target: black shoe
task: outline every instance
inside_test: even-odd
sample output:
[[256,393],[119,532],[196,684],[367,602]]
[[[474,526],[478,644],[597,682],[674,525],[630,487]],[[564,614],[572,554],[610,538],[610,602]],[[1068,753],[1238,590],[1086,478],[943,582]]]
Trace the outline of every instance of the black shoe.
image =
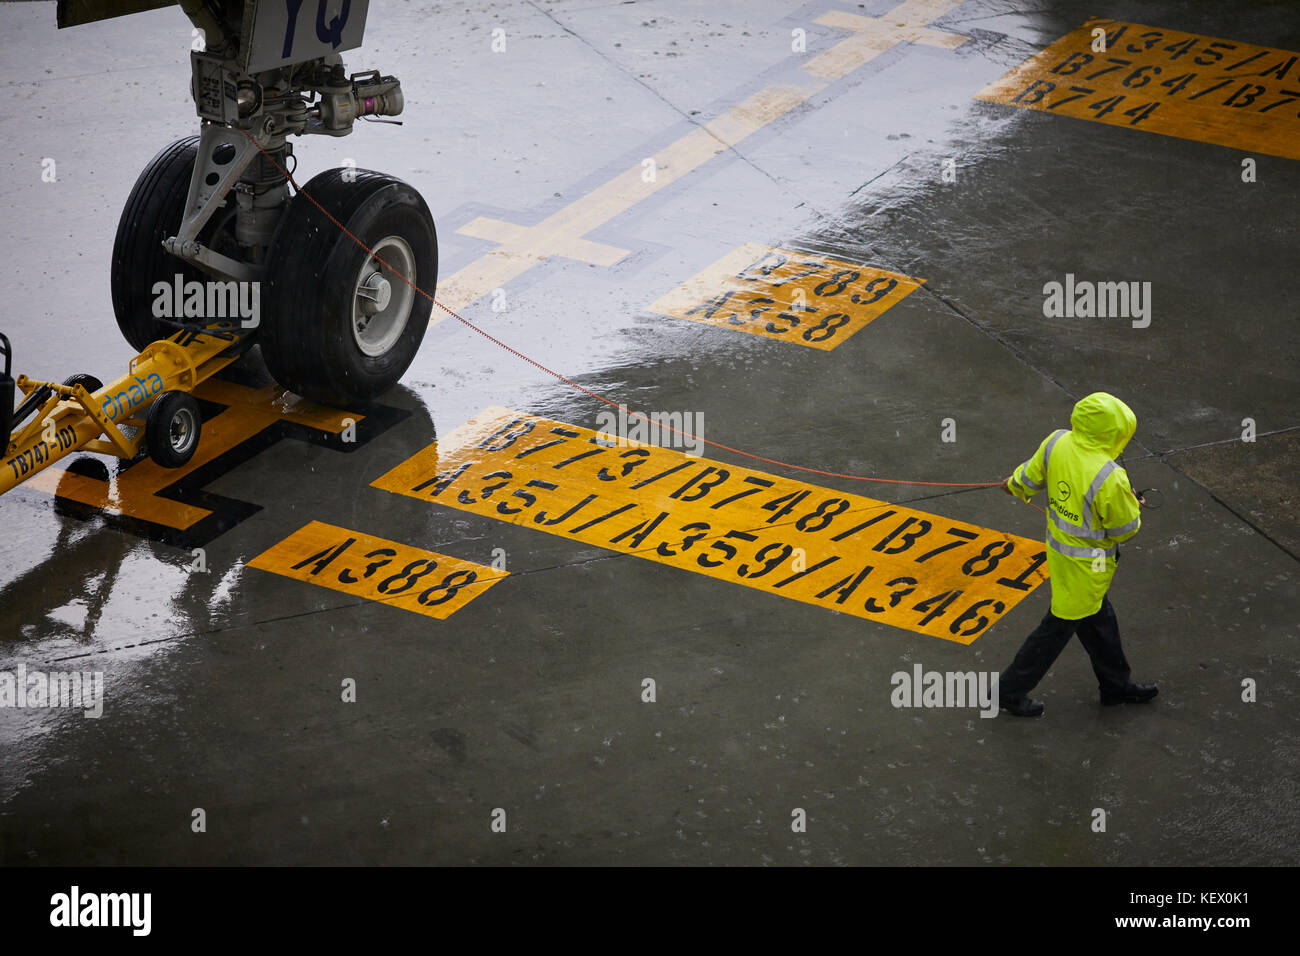
[[1042,715],[1044,711],[1044,702],[1025,697],[1014,700],[1000,700],[1000,707],[1008,711],[1015,716],[1024,717],[1037,717]]
[[1101,704],[1109,706],[1127,703],[1146,703],[1158,695],[1158,687],[1154,684],[1142,684],[1130,683],[1122,692],[1101,692]]

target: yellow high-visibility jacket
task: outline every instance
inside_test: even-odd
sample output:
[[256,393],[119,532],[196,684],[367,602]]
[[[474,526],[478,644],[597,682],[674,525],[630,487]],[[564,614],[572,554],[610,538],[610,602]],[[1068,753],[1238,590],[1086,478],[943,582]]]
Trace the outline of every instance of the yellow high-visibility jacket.
[[1114,576],[1118,552],[1117,545],[1132,538],[1140,529],[1140,508],[1124,469],[1114,463],[1136,431],[1136,416],[1126,404],[1108,393],[1095,392],[1077,402],[1071,416],[1071,430],[1057,430],[1045,438],[1033,456],[1017,468],[1006,484],[1013,494],[1028,502],[1038,491],[1047,491],[1047,558],[1052,594],[1051,613],[1059,618],[1077,620],[1097,612]]

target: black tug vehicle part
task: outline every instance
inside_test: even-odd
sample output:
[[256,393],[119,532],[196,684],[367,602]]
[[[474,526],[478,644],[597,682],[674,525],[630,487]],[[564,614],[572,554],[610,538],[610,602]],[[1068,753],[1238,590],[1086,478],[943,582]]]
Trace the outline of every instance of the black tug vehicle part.
[[3,371],[0,371],[0,453],[7,449],[14,421],[14,395],[15,383],[11,373],[12,349],[7,337],[0,333],[0,347],[4,360]]
[[[0,375],[0,388],[4,393],[0,398],[0,419],[7,412],[7,419],[0,420],[0,425],[4,426],[3,431],[4,445],[8,443],[13,427],[20,425],[49,399],[53,393],[49,387],[44,385],[38,387],[14,410],[13,405],[13,393],[14,381],[9,375],[9,344],[7,338],[0,334],[0,340],[3,340],[6,359],[4,375]],[[99,379],[87,373],[77,373],[66,379],[62,384],[69,387],[81,385],[90,393],[96,392],[103,387]]]

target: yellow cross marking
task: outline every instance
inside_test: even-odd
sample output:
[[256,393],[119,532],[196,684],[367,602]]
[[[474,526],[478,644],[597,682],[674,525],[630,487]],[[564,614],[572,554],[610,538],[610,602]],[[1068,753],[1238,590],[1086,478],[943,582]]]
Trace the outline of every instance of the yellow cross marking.
[[[655,175],[647,182],[639,163],[531,227],[480,216],[456,231],[462,234],[499,243],[496,248],[443,280],[437,288],[438,301],[457,312],[548,259],[557,256],[609,267],[628,255],[627,250],[586,239],[586,234],[703,165],[803,103],[830,84],[901,42],[914,42],[953,49],[968,38],[929,29],[928,24],[959,5],[963,0],[907,0],[879,19],[834,11],[816,20],[821,24],[851,30],[855,33],[803,65],[810,78],[808,84],[775,86],[760,90],[710,122],[686,134],[654,155]],[[436,325],[450,316],[435,308],[429,322]]]
[[[655,154],[655,176],[647,182],[639,163],[530,228],[485,218],[476,219],[458,232],[503,242],[498,248],[458,271],[438,286],[438,300],[456,311],[522,274],[541,261],[557,255],[608,266],[615,264],[628,252],[581,238],[585,235],[690,172],[805,101],[816,89],[772,86],[755,94],[704,126],[697,128]],[[448,316],[437,309],[430,321],[435,324]]]
[[[497,242],[518,251],[518,255],[540,261],[546,257],[545,253],[538,250],[539,243],[531,235],[530,228],[480,216],[456,231],[462,234]],[[628,254],[628,250],[593,242],[554,229],[546,238],[554,255],[606,266],[612,266]]]
[[952,50],[966,43],[968,37],[930,29],[923,25],[932,21],[960,4],[961,0],[910,0],[884,16],[878,18],[837,11],[830,12],[816,19],[816,23],[841,29],[853,30],[854,34],[805,63],[803,68],[812,75],[828,79],[839,79],[901,42],[918,43]]

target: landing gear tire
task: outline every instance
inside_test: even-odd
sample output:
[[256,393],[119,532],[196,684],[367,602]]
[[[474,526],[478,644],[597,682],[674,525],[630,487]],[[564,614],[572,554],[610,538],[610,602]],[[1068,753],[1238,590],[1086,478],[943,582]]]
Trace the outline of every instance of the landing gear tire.
[[[333,169],[315,176],[292,200],[279,225],[266,260],[259,339],[268,369],[281,386],[315,402],[340,406],[364,404],[394,385],[413,361],[427,328],[432,302],[413,287],[434,295],[438,265],[436,232],[429,209],[417,190],[395,177],[358,169]],[[331,222],[330,215],[372,251],[374,256]],[[326,215],[302,193],[312,196],[330,214]]]
[[[207,278],[200,270],[163,250],[162,241],[177,234],[183,219],[191,177],[199,147],[199,135],[178,139],[160,151],[143,170],[129,194],[120,219],[114,243],[111,270],[111,293],[117,324],[128,343],[138,351],[154,341],[172,336],[178,328],[159,321],[153,314],[154,284],[161,281],[171,287],[179,273],[184,281],[203,281]],[[228,254],[239,255],[231,231],[234,208],[228,197],[201,233],[200,240]]]
[[201,413],[197,401],[188,393],[177,391],[167,391],[160,394],[150,407],[147,415],[145,429],[145,444],[150,458],[162,467],[171,468],[183,467],[191,459],[198,445],[201,432]]

